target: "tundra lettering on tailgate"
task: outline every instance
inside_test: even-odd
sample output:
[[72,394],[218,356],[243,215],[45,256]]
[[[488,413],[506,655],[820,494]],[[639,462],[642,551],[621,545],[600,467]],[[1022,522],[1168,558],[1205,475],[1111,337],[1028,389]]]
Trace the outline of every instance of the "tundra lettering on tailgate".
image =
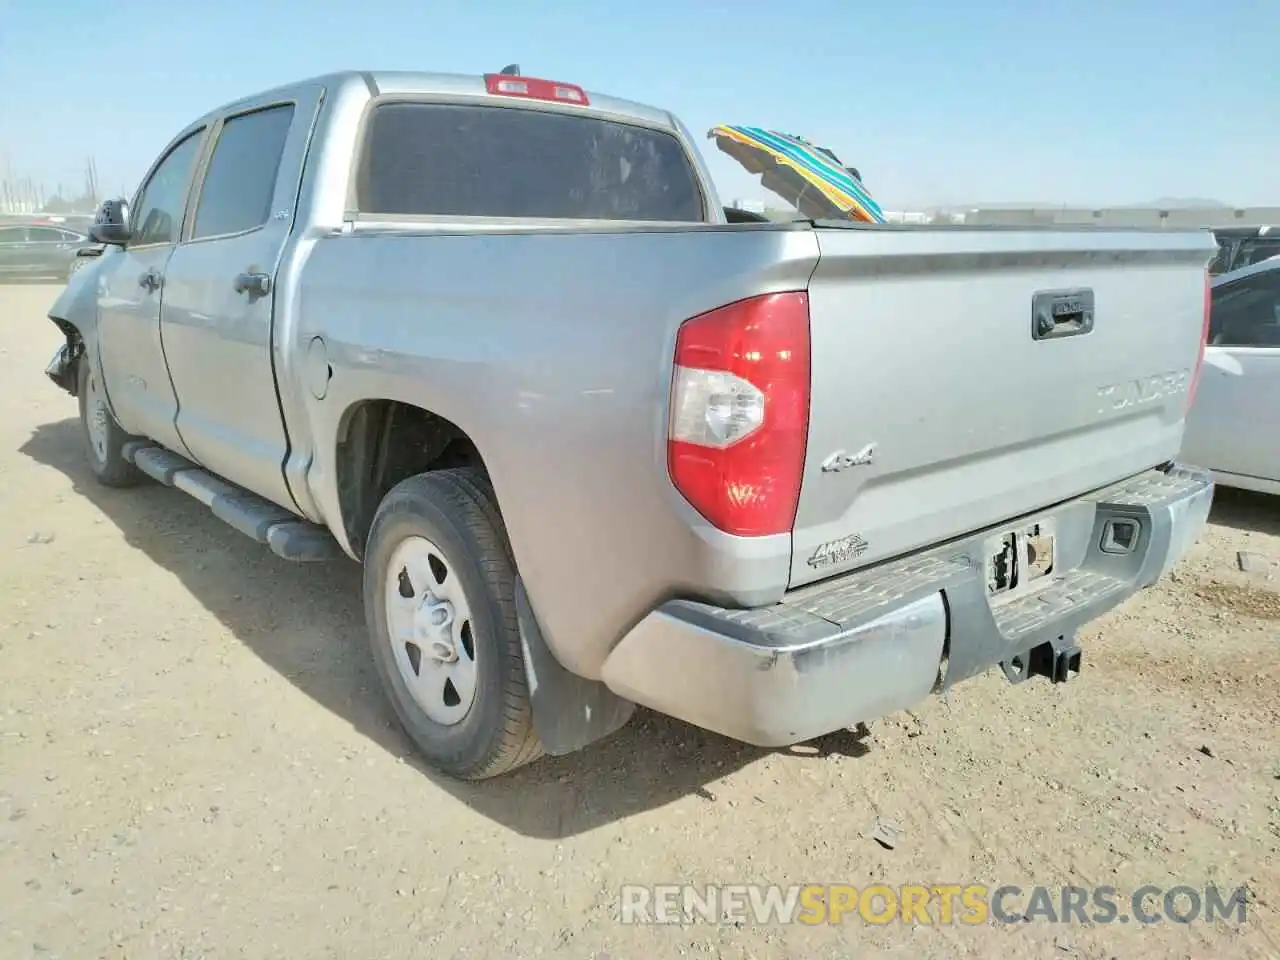
[[1162,373],[1139,379],[1101,386],[1097,390],[1100,414],[1150,403],[1181,394],[1187,390],[1190,370],[1184,370]]

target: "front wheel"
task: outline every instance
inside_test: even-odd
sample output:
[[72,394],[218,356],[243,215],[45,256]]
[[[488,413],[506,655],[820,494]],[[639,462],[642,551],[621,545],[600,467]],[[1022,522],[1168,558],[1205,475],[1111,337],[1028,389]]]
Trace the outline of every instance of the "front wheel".
[[451,469],[415,476],[400,483],[387,494],[375,516],[364,559],[364,601],[373,658],[396,715],[427,761],[444,772],[463,779],[478,780],[503,774],[540,757],[543,751],[533,726],[514,599],[515,572],[503,524],[485,474],[475,469]]
[[90,469],[99,483],[109,487],[128,487],[138,484],[143,476],[134,465],[124,458],[123,447],[132,438],[118,425],[108,409],[100,377],[87,355],[82,355],[78,363],[78,395],[81,426]]

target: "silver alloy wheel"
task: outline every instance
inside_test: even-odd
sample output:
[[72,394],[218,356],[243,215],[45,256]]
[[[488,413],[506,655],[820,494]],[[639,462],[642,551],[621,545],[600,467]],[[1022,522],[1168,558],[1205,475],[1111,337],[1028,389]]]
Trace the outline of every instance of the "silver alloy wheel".
[[95,455],[100,463],[105,463],[107,458],[108,436],[108,414],[102,389],[95,371],[90,367],[86,385],[85,409],[86,423],[89,439]]
[[419,536],[409,536],[397,546],[386,569],[384,589],[389,637],[400,676],[415,702],[432,721],[449,727],[464,720],[475,699],[477,670],[471,610],[460,580],[442,550],[430,540]]

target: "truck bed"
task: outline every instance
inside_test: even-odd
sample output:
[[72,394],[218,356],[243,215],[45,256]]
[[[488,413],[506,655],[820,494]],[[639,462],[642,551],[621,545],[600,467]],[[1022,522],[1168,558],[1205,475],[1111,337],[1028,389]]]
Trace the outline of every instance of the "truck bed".
[[[1175,456],[1200,337],[1205,266],[1214,249],[1209,234],[1067,229],[844,227],[822,224],[517,224],[485,227],[370,217],[304,251],[294,340],[300,347],[323,334],[334,373],[324,402],[313,401],[297,386],[318,432],[312,474],[328,475],[346,409],[360,398],[380,395],[434,411],[472,436],[494,481],[529,597],[553,651],[570,670],[594,678],[620,630],[669,597],[685,595],[739,608],[774,603],[792,588],[975,530],[1131,476]],[[666,463],[674,343],[681,324],[692,316],[758,294],[795,290],[809,292],[813,367],[808,446],[794,532],[777,536],[739,537],[714,529],[675,490]],[[1032,336],[1032,301],[1037,292],[1089,287],[1095,294],[1094,327],[1088,334],[1038,342]],[[855,456],[871,443],[871,462],[824,473],[822,464],[839,450]],[[291,422],[295,458],[313,454]],[[332,499],[319,505],[326,518],[341,512]]]

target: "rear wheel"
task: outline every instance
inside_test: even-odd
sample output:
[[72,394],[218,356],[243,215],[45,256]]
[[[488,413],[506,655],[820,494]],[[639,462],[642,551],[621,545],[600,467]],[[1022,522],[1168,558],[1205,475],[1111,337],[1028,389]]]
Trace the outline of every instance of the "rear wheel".
[[100,377],[87,356],[81,356],[78,365],[78,395],[81,424],[89,466],[98,482],[109,487],[128,487],[138,484],[144,476],[123,455],[123,447],[132,437],[118,425],[108,409]]
[[533,726],[514,600],[515,573],[504,527],[486,477],[475,469],[452,469],[415,476],[400,483],[387,494],[375,516],[364,560],[364,599],[373,659],[398,719],[430,764],[451,775],[474,781],[506,773],[541,756],[542,748]]

